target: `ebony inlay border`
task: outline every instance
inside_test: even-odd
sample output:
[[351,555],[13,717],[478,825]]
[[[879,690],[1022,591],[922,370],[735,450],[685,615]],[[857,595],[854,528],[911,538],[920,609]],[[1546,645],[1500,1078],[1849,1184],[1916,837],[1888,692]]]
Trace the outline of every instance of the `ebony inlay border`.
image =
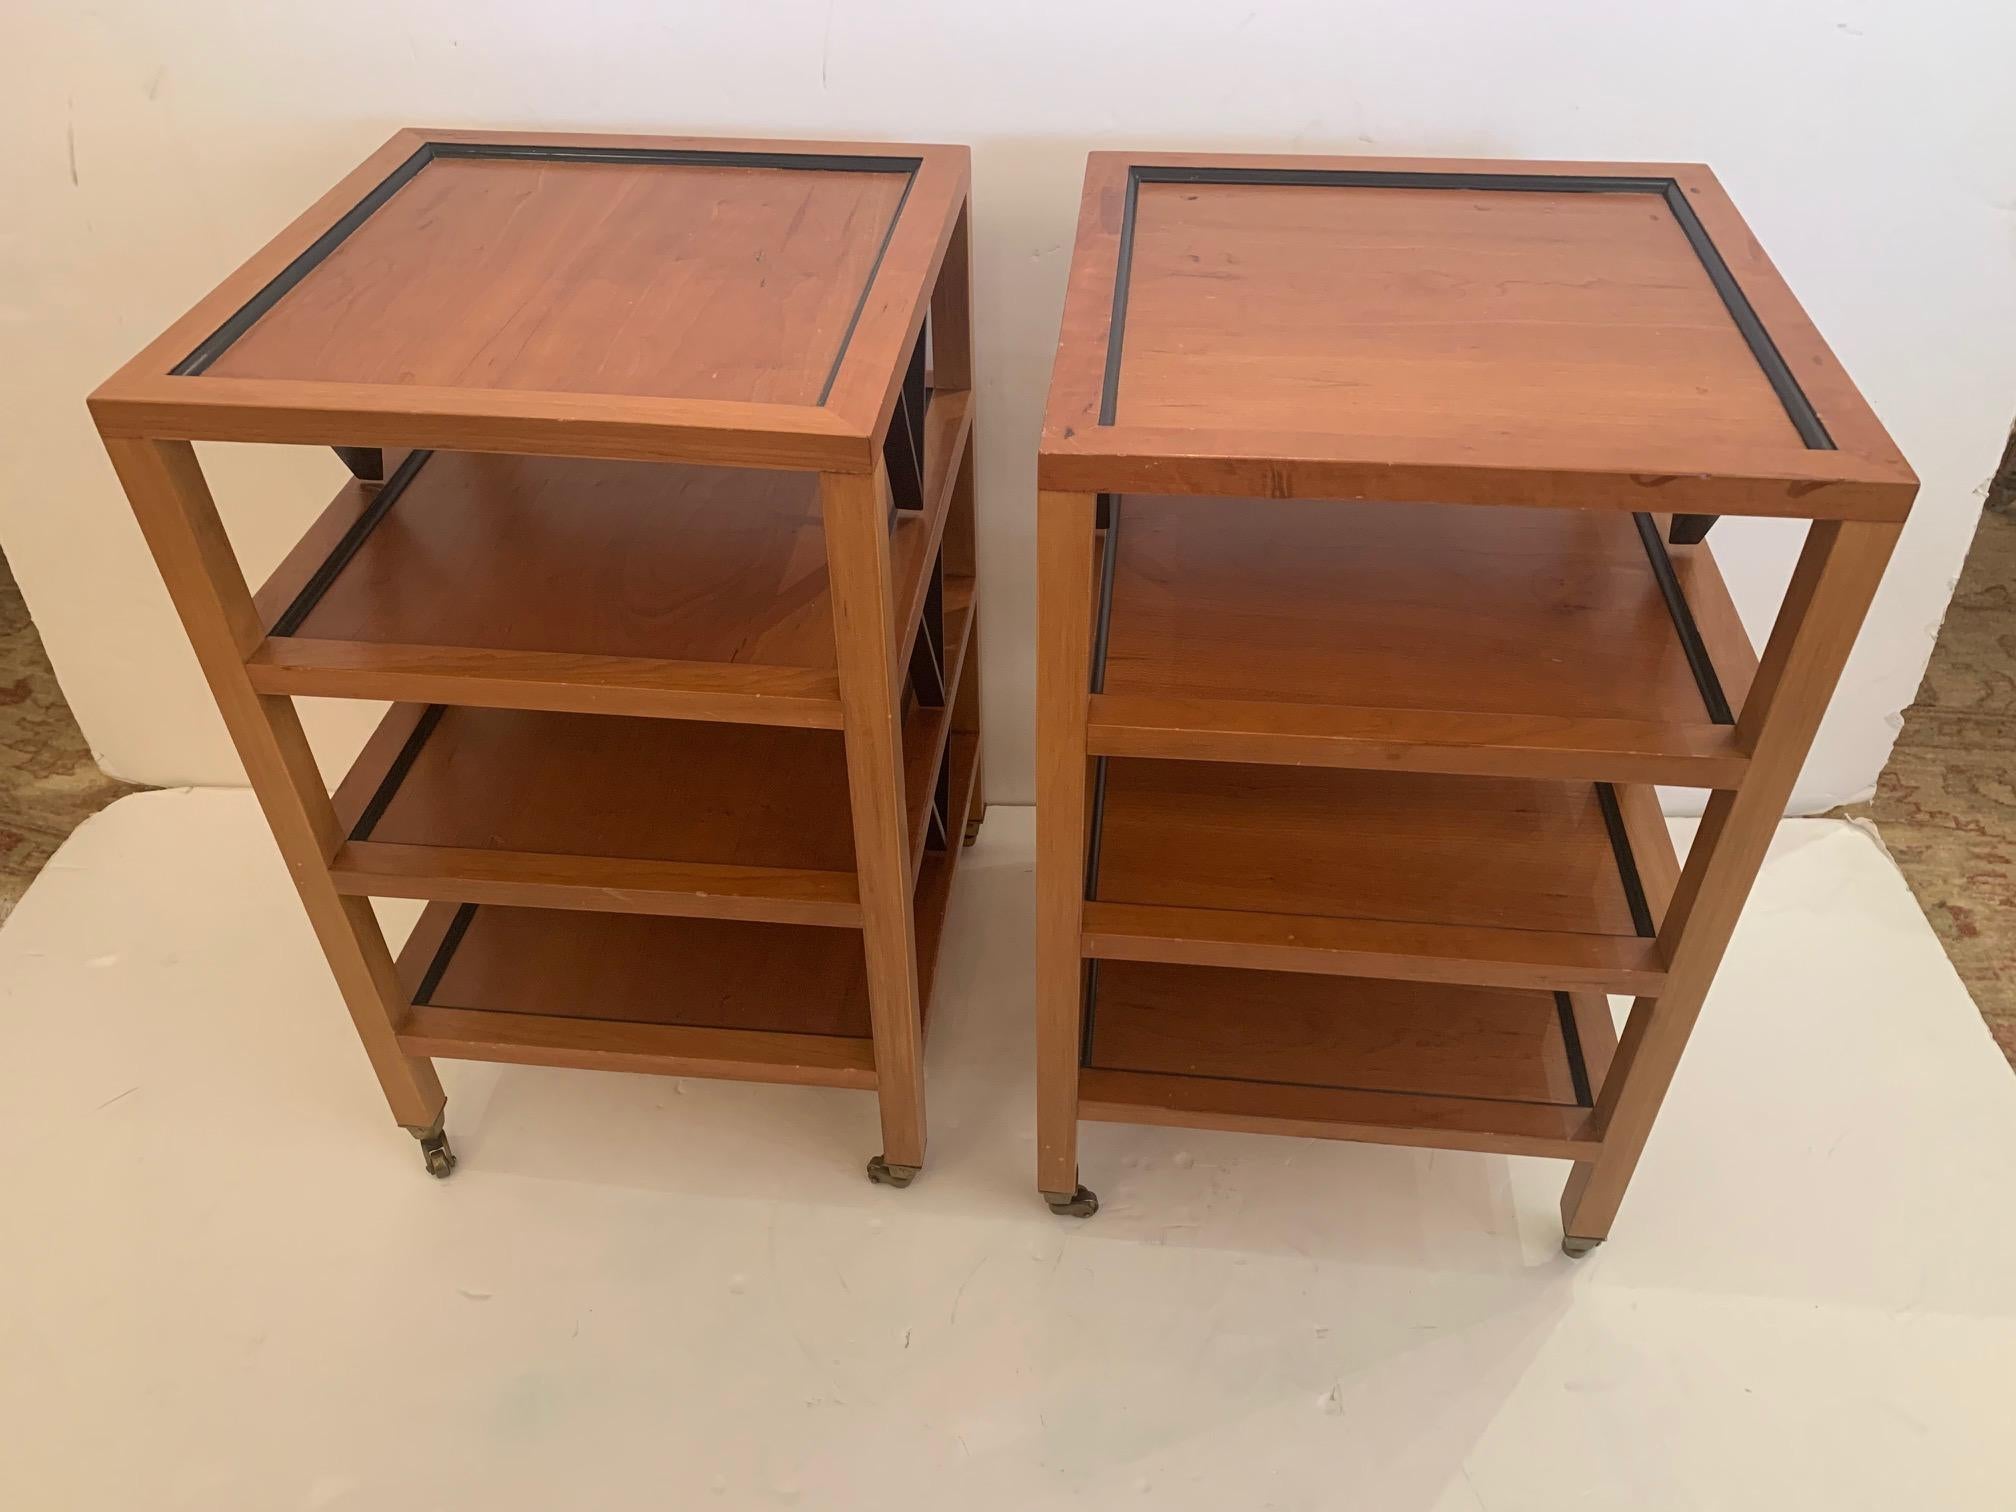
[[1676,180],[1672,178],[1558,174],[1479,173],[1138,165],[1129,167],[1119,239],[1112,310],[1098,424],[1114,425],[1129,291],[1139,186],[1143,183],[1222,184],[1511,192],[1637,193],[1660,196],[1685,237],[1807,450],[1835,450],[1834,442]]
[[1712,659],[1678,579],[1669,554],[1650,513],[1634,512],[1634,523],[1681,646],[1711,722],[1730,727],[1736,722]]
[[1637,935],[1642,938],[1654,938],[1657,932],[1613,784],[1599,781],[1594,786],[1621,884]]
[[463,903],[458,908],[412,998],[414,1006],[428,1006],[468,928],[478,907],[475,903]]
[[425,745],[437,727],[445,711],[445,705],[435,704],[429,706],[418,720],[347,836],[352,841],[366,841],[390,805]]
[[[1100,494],[1098,500],[1097,527],[1105,531],[1099,593],[1089,673],[1089,691],[1095,695],[1103,692],[1112,612],[1121,509],[1119,495]],[[1094,760],[1084,890],[1086,900],[1096,899],[1103,837],[1103,813],[1107,787],[1108,758],[1101,756]],[[1095,957],[1086,962],[1083,975],[1080,1058],[1080,1067],[1089,1066],[1097,1005],[1099,962]]]
[[268,631],[269,636],[293,636],[375,529],[383,521],[433,454],[431,450],[414,450],[378,491],[366,509],[360,514]]
[[448,158],[669,166],[733,167],[842,172],[901,173],[905,184],[863,283],[816,403],[823,406],[829,397],[922,163],[919,157],[722,150],[445,142],[426,142],[400,164],[183,359],[169,370],[172,376],[199,376],[380,208],[435,159]]
[[1577,1106],[1594,1108],[1595,1099],[1585,1053],[1571,1000],[1566,992],[1558,991],[1554,994],[1560,1030],[1570,1068]]

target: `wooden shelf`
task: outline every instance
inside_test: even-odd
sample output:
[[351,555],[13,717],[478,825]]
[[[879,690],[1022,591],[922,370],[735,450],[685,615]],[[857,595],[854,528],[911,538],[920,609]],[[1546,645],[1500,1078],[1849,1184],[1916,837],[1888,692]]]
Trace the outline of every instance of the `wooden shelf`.
[[1748,514],[1896,522],[1907,512],[1917,480],[1711,172],[1697,164],[1616,164],[1095,152],[1090,159],[1038,465],[1042,489],[1170,493]]
[[[665,917],[637,911],[651,899],[587,905],[577,898],[565,909],[435,901],[426,909],[398,958],[398,975],[411,1003],[397,1029],[399,1046],[410,1055],[863,1088],[878,1086],[861,935],[857,930],[750,921],[746,918]],[[915,896],[919,991],[927,1024],[961,834],[973,804],[978,770],[976,737],[956,734],[950,743],[953,847],[925,855]],[[691,817],[662,808],[641,810],[674,825],[693,824]]]
[[1097,959],[1156,961],[1528,988],[1655,992],[1665,972],[1654,935],[1676,865],[1651,791],[1542,781],[1112,758],[1106,761],[1096,806],[1092,880],[1083,914],[1083,949]]
[[1617,1043],[1607,1007],[1599,995],[1522,991],[1115,961],[1099,966],[1080,1085],[1082,1117],[1572,1157],[1589,1149],[1588,1116]]
[[[335,795],[338,820],[346,837],[329,867],[340,891],[352,894],[854,927],[861,923],[844,749],[839,732],[676,720],[434,705],[398,705],[388,714]],[[930,806],[948,739],[973,616],[968,584],[947,595],[948,699],[944,708],[910,703],[903,730],[913,877],[924,861]]]
[[436,903],[427,910],[399,958],[399,974],[414,1004],[399,1028],[399,1042],[408,1054],[860,1087],[876,1085],[862,941],[857,932],[759,923]]
[[[255,598],[268,634],[247,663],[254,685],[263,692],[738,721],[837,729],[841,721],[818,474],[438,452],[413,454],[383,486],[348,483]],[[891,567],[906,647],[916,632],[971,422],[969,392],[936,393],[926,414],[925,509],[899,513],[890,545]]]
[[1093,753],[1734,786],[1748,762],[1734,726],[1755,671],[1755,656],[1707,546],[1668,547],[1661,519],[1607,513],[1477,506],[1368,504],[1328,507],[1300,501],[1126,496],[1113,503],[1115,549],[1105,650],[1087,732]]
[[[955,324],[965,319],[968,152],[959,147],[403,129],[98,390],[92,408],[104,434],[230,441],[444,447],[470,451],[712,462],[860,474],[872,465],[887,407],[957,225],[962,237],[943,305]],[[968,387],[964,325],[940,346]]]

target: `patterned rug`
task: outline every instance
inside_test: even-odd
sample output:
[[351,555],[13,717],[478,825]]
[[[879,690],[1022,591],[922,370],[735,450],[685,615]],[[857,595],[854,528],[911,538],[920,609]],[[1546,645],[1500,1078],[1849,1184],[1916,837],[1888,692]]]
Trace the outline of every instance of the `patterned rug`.
[[2016,1066],[2016,512],[1985,511],[1915,703],[1906,711],[1900,738],[1866,813],[1872,818],[2012,1066]]
[[0,555],[0,920],[4,920],[42,865],[78,824],[119,797],[139,789],[106,777],[99,771],[63,697],[4,555]]

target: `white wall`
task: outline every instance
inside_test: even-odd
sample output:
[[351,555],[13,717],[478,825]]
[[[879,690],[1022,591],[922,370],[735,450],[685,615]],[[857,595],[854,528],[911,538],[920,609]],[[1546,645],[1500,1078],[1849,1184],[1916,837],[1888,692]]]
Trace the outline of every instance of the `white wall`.
[[[1826,806],[1870,787],[1919,675],[2016,402],[2016,138],[2008,76],[2016,55],[2016,10],[2003,1],[1695,0],[1688,5],[1424,0],[968,5],[892,0],[682,5],[656,0],[435,0],[423,4],[10,0],[0,27],[10,78],[0,105],[0,414],[0,532],[70,699],[107,769],[153,783],[240,781],[236,764],[86,418],[85,393],[401,123],[940,139],[974,146],[992,777],[1003,800],[1029,795],[1032,463],[1084,151],[1097,145],[1710,161],[1924,478],[1922,500],[1801,786],[1802,807]],[[233,459],[219,493],[256,581],[327,494],[335,465],[320,454]],[[1727,521],[1715,537],[1753,633],[1766,626],[1796,541],[1781,528]]]

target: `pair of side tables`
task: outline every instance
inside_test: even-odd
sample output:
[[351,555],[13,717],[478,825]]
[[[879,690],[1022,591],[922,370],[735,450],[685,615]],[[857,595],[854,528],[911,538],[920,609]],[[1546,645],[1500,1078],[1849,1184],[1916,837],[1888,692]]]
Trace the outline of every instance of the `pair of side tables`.
[[[1081,1120],[1170,1124],[1553,1157],[1573,1162],[1562,1214],[1571,1255],[1604,1238],[1915,492],[1912,473],[1705,168],[1103,153],[1090,159],[1038,472],[1038,1186],[1058,1213],[1094,1212],[1076,1163]],[[924,1038],[954,870],[983,817],[968,153],[951,147],[403,131],[93,395],[92,410],[393,1111],[439,1176],[453,1168],[434,1057],[869,1088],[881,1104],[875,1180],[906,1186],[925,1161]],[[354,475],[260,590],[248,587],[195,458],[196,441],[332,446]],[[1721,514],[1807,519],[1807,541],[1761,659],[1753,652],[1704,537]],[[391,709],[332,796],[303,738],[295,696],[382,699]],[[1666,836],[1654,783],[1712,791],[1684,868]],[[428,902],[395,961],[367,900]],[[1605,995],[1636,998],[1621,1039]]]

